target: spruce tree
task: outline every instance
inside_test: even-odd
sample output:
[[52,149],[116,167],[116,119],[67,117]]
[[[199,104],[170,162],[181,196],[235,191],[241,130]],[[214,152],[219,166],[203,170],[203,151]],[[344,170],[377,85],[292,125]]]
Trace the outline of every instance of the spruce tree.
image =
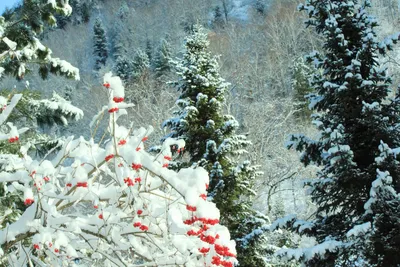
[[45,79],[49,73],[60,74],[70,78],[79,79],[79,70],[75,68],[67,62],[58,58],[52,57],[52,51],[41,43],[39,39],[39,34],[41,34],[46,26],[54,27],[57,25],[56,14],[67,16],[71,14],[72,10],[66,1],[59,0],[44,3],[43,1],[29,0],[25,0],[22,5],[12,12],[8,13],[6,17],[0,17],[0,78],[5,75],[11,75],[19,79],[23,79],[26,73],[30,72],[34,63],[37,67],[38,71],[41,77]]
[[175,112],[176,117],[166,120],[163,125],[171,130],[170,134],[166,136],[186,140],[185,153],[189,156],[187,161],[182,158],[177,168],[194,165],[203,167],[209,172],[210,180],[208,198],[214,202],[221,211],[221,223],[227,226],[233,239],[237,241],[237,257],[241,266],[264,266],[263,253],[263,236],[252,230],[261,225],[264,220],[252,209],[253,183],[259,173],[256,166],[251,165],[249,161],[239,162],[240,156],[245,153],[245,149],[250,143],[245,136],[235,134],[239,125],[233,116],[222,114],[225,101],[225,94],[229,85],[224,79],[220,77],[217,58],[212,56],[207,50],[209,43],[207,39],[207,35],[200,26],[194,26],[194,34],[188,37],[185,46],[186,50],[182,60],[175,63],[179,80],[174,83],[181,94],[177,102],[179,109]]
[[95,63],[95,69],[98,70],[103,66],[105,65],[108,57],[108,44],[104,28],[102,22],[100,18],[97,18],[93,29],[94,33],[94,54],[96,62]]
[[150,65],[153,59],[153,48],[152,43],[149,39],[146,41],[146,45],[145,52],[149,60]]
[[135,79],[141,79],[146,77],[149,71],[150,63],[148,56],[146,53],[139,49],[138,49],[135,54],[133,61],[132,70],[132,77]]
[[154,58],[154,69],[156,77],[158,78],[162,77],[166,75],[170,72],[172,67],[171,63],[172,57],[171,45],[170,44],[166,39],[162,39]]
[[115,64],[113,72],[118,76],[124,81],[126,82],[127,81],[132,77],[133,69],[133,62],[127,57],[122,55],[118,57]]
[[301,57],[294,61],[293,68],[293,72],[292,85],[294,105],[296,110],[295,116],[302,120],[309,120],[312,113],[308,106],[308,102],[305,97],[313,91],[309,83],[309,79],[312,74],[312,70],[306,63],[303,57]]
[[379,44],[375,30],[378,25],[376,20],[367,14],[367,8],[371,6],[369,1],[331,0],[310,0],[299,7],[310,15],[306,25],[314,27],[324,39],[324,54],[315,52],[309,56],[309,61],[314,63],[317,69],[323,69],[314,74],[311,83],[315,92],[310,98],[312,108],[316,112],[313,116],[314,122],[320,133],[316,141],[301,135],[292,136],[288,146],[303,152],[301,160],[305,165],[314,164],[320,167],[317,179],[308,182],[313,202],[317,205],[316,217],[309,222],[292,219],[286,221],[301,233],[315,238],[317,244],[311,248],[280,251],[281,256],[300,260],[308,266],[400,266],[400,227],[399,199],[400,187],[400,172],[397,149],[400,145],[399,118],[399,95],[390,98],[390,89],[391,79],[387,76],[385,68],[380,67],[378,63],[378,53],[384,54],[398,39],[397,35]]

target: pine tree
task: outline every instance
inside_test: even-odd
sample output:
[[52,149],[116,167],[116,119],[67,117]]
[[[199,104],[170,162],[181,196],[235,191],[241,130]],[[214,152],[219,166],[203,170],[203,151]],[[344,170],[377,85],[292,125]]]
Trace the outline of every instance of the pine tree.
[[[120,56],[126,56],[128,53],[128,49],[126,45],[125,46],[126,41],[125,36],[120,32],[118,32],[117,33],[113,39],[113,56],[116,61]],[[118,22],[117,27],[113,27],[117,30],[115,31],[118,31],[120,24]]]
[[0,17],[0,52],[0,78],[5,75],[11,75],[19,79],[23,79],[26,73],[31,71],[32,62],[36,64],[39,74],[43,79],[47,78],[49,73],[60,74],[70,78],[79,79],[79,70],[67,62],[58,58],[52,58],[52,51],[40,42],[38,35],[42,33],[46,24],[53,28],[58,24],[54,14],[61,14],[68,17],[72,12],[71,8],[66,1],[58,0],[51,3],[42,3],[42,1],[30,0],[25,0],[21,6],[19,6],[15,12],[8,14],[7,17]]
[[254,2],[254,7],[258,13],[263,14],[261,15],[265,14],[266,10],[266,6],[267,6],[265,2],[265,0],[256,0],[255,4]]
[[117,16],[122,20],[126,18],[129,14],[130,10],[129,7],[126,2],[123,2],[120,7],[117,13]]
[[162,39],[155,56],[154,61],[154,69],[156,77],[159,78],[164,76],[168,74],[171,70],[172,66],[171,62],[172,58],[172,53],[170,44],[166,39]]
[[116,73],[122,80],[127,81],[132,77],[133,71],[133,62],[125,56],[119,56],[116,61],[113,72]]
[[102,22],[100,18],[97,18],[93,29],[94,33],[94,53],[96,61],[95,65],[95,69],[98,70],[103,66],[105,65],[108,57],[108,44],[104,28]]
[[220,6],[216,6],[214,12],[214,22],[213,22],[215,26],[220,26],[224,25],[225,22],[223,13]]
[[314,164],[320,167],[317,179],[308,182],[313,202],[318,206],[315,217],[310,223],[293,219],[286,221],[301,233],[316,238],[317,244],[311,248],[280,251],[281,256],[299,259],[308,266],[398,266],[400,262],[399,222],[400,192],[400,167],[397,154],[400,143],[399,122],[400,116],[399,95],[390,98],[390,87],[391,79],[386,75],[386,70],[378,65],[378,53],[384,54],[400,36],[395,36],[378,44],[375,30],[378,25],[376,20],[367,14],[367,8],[371,6],[369,1],[325,0],[309,0],[299,8],[306,11],[310,18],[306,24],[312,26],[324,39],[324,54],[314,53],[309,56],[309,61],[314,63],[317,69],[323,70],[314,74],[311,83],[315,92],[310,98],[312,108],[317,113],[313,115],[314,123],[320,132],[319,139],[313,140],[301,135],[292,136],[289,146],[303,152],[301,160],[305,165]]
[[177,167],[196,165],[204,167],[209,173],[210,179],[208,198],[215,202],[221,213],[221,222],[229,228],[232,237],[237,241],[238,260],[241,266],[265,266],[262,257],[262,235],[250,233],[263,222],[262,218],[251,208],[253,193],[252,189],[254,181],[259,174],[256,166],[252,166],[249,161],[239,162],[238,158],[245,152],[244,148],[250,144],[245,136],[236,134],[238,123],[233,116],[221,114],[228,85],[219,75],[217,58],[212,56],[207,50],[209,44],[207,39],[207,35],[200,26],[195,26],[193,35],[189,36],[186,41],[186,50],[182,60],[176,63],[177,73],[180,79],[175,84],[181,93],[177,102],[179,109],[175,114],[177,116],[164,122],[163,126],[170,128],[171,133],[164,138],[171,137],[185,140],[186,144],[185,150],[189,157],[188,161],[181,160]]
[[139,49],[138,49],[135,54],[133,61],[133,65],[132,76],[134,79],[141,79],[146,77],[149,71],[150,63],[149,59],[146,53]]
[[306,63],[303,57],[301,57],[294,62],[293,67],[293,78],[292,82],[293,98],[297,111],[298,112],[294,114],[300,119],[304,120],[308,120],[312,113],[308,106],[309,102],[305,99],[306,95],[307,95],[313,91],[309,83],[309,79],[312,74],[312,70]]
[[151,65],[153,58],[153,47],[151,41],[149,39],[146,41],[146,45],[145,52],[149,60],[149,64]]

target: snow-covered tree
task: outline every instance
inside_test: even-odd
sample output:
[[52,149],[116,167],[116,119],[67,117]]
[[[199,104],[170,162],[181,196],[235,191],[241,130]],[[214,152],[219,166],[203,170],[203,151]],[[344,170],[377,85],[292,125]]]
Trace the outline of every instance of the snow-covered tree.
[[256,166],[252,166],[249,161],[239,162],[240,156],[245,153],[245,149],[250,143],[245,136],[236,134],[238,123],[233,116],[223,114],[223,106],[225,102],[225,94],[229,84],[220,76],[217,58],[212,56],[207,50],[209,43],[207,39],[207,35],[202,27],[197,25],[194,29],[194,33],[186,39],[186,49],[182,60],[175,63],[179,79],[175,84],[181,95],[177,101],[178,109],[175,113],[176,117],[166,120],[163,125],[172,131],[164,138],[171,137],[186,140],[185,150],[177,150],[181,154],[187,153],[189,159],[185,161],[182,157],[176,166],[179,170],[182,166],[202,166],[210,173],[210,181],[208,198],[214,202],[221,211],[221,223],[226,225],[237,243],[238,259],[241,266],[265,266],[262,257],[262,244],[263,238],[261,234],[247,235],[264,221],[252,208],[253,186],[254,181],[259,174]]
[[398,35],[391,37],[380,43],[377,39],[375,30],[378,24],[376,20],[367,14],[367,10],[370,5],[370,1],[324,0],[309,0],[299,8],[306,11],[309,16],[308,25],[313,26],[324,39],[324,54],[315,52],[309,56],[309,61],[314,63],[317,69],[323,69],[314,74],[311,83],[315,93],[310,96],[311,106],[315,112],[313,122],[320,132],[319,139],[313,140],[301,135],[293,135],[288,146],[303,152],[300,160],[305,164],[315,164],[321,168],[316,179],[308,182],[313,202],[317,205],[317,210],[312,221],[307,222],[289,218],[278,224],[288,223],[301,234],[315,237],[316,243],[313,247],[281,250],[279,254],[285,258],[297,259],[309,266],[398,266],[400,262],[399,224],[400,190],[400,166],[398,160],[398,148],[400,144],[399,119],[399,94],[392,98],[390,89],[391,79],[386,75],[386,70],[378,65],[378,53],[384,54],[399,39]]
[[43,30],[45,24],[52,26],[56,26],[56,20],[54,16],[56,12],[65,15],[70,15],[72,10],[67,1],[61,0],[44,2],[31,0],[25,0],[23,4],[15,14],[8,20],[0,16],[0,78],[5,75],[13,75],[19,79],[23,79],[25,73],[30,71],[32,63],[39,66],[38,70],[40,75],[45,79],[50,72],[61,74],[68,77],[79,79],[79,71],[66,61],[52,57],[52,51],[41,43],[38,36]]
[[[39,74],[45,79],[49,72],[61,74],[71,78],[79,79],[79,70],[64,60],[51,57],[52,51],[41,43],[37,37],[43,30],[45,23],[51,26],[56,26],[55,13],[66,15],[71,14],[71,8],[66,1],[55,1],[47,3],[42,3],[28,0],[23,3],[13,15],[9,17],[9,21],[0,16],[0,77],[7,75],[13,75],[20,79],[24,77],[25,73],[29,72],[33,64],[39,65]],[[65,124],[70,118],[79,119],[83,115],[81,110],[76,108],[58,96],[50,100],[39,100],[39,94],[28,89],[19,94],[2,89],[0,96],[1,107],[0,112],[0,129],[2,137],[0,143],[0,170],[4,172],[14,172],[8,167],[13,161],[9,159],[21,157],[20,148],[27,152],[46,153],[61,143],[60,139],[49,136],[37,130],[38,125],[48,120]],[[6,193],[6,189],[11,183],[5,182],[0,185],[1,202],[0,215],[0,228],[3,229],[7,224],[15,221],[25,209],[21,200],[21,194],[16,191]],[[20,132],[15,129],[22,124],[31,127],[30,131],[24,130]],[[18,135],[24,132],[24,141],[20,140]]]
[[132,77],[135,79],[139,79],[144,78],[148,75],[150,64],[149,58],[147,54],[141,50],[139,49],[138,49],[135,54],[135,55],[133,59],[133,64]]
[[150,65],[153,60],[153,47],[152,42],[148,39],[147,38],[146,43],[145,52],[149,60],[149,63]]
[[171,71],[172,67],[171,61],[172,59],[172,51],[170,43],[165,39],[162,39],[160,44],[156,52],[154,60],[154,71],[157,78],[158,78],[162,77],[166,75]]
[[295,115],[299,118],[304,120],[308,120],[312,113],[308,106],[308,102],[305,97],[313,91],[309,83],[309,79],[312,74],[312,70],[306,63],[303,57],[301,57],[294,61],[293,68],[293,78],[292,82],[293,96],[294,104],[297,110]]
[[[14,128],[22,125],[27,126],[29,130],[24,131],[23,137],[5,139],[0,141],[0,171],[5,172],[14,172],[10,165],[9,159],[22,156],[20,152],[22,148],[30,155],[44,155],[62,146],[64,139],[59,137],[51,136],[38,129],[38,126],[51,126],[55,124],[67,125],[70,120],[77,120],[82,118],[83,112],[55,93],[51,99],[41,99],[39,94],[30,90],[25,90],[17,95],[9,91],[3,90],[0,97],[1,107],[0,116],[4,115],[8,119],[1,122],[0,129],[5,133],[10,133]],[[12,184],[9,182],[5,182],[0,184],[0,195],[2,196],[0,200],[0,229],[4,229],[8,223],[15,222],[25,209],[22,199],[22,195],[18,191],[6,192],[5,189]],[[9,114],[8,106],[13,99],[18,99],[18,103],[10,108],[14,111]]]
[[[104,80],[109,102],[92,121],[90,125],[95,128],[105,113],[109,115],[109,122],[107,130],[108,138],[104,146],[82,137],[76,139],[69,137],[57,155],[51,158],[45,157],[38,160],[31,159],[23,146],[20,152],[24,157],[13,157],[8,168],[15,170],[12,174],[0,172],[0,181],[12,183],[5,192],[19,191],[24,193],[24,204],[28,207],[17,221],[0,230],[1,259],[3,263],[12,266],[63,266],[73,264],[78,261],[90,266],[216,266],[231,267],[235,262],[235,246],[226,227],[219,225],[219,212],[215,205],[204,198],[209,181],[207,172],[202,168],[185,168],[177,172],[165,168],[172,154],[170,148],[173,145],[183,149],[183,140],[167,139],[158,155],[152,156],[145,151],[145,144],[152,129],[118,126],[118,119],[127,113],[127,108],[133,106],[124,102],[124,89],[119,78],[106,73]],[[14,127],[10,133],[0,135],[1,140],[14,140],[18,138],[20,131]],[[21,96],[15,95],[5,111],[7,115]],[[6,119],[2,112],[0,119]]]
[[96,60],[95,67],[98,71],[101,67],[105,65],[108,57],[108,44],[104,27],[100,18],[98,17],[95,22],[93,29],[94,34],[93,39],[94,45],[93,43],[95,60]]
[[114,68],[114,71],[122,80],[127,81],[132,77],[133,71],[133,61],[128,58],[129,57],[123,56],[119,56],[116,61]]

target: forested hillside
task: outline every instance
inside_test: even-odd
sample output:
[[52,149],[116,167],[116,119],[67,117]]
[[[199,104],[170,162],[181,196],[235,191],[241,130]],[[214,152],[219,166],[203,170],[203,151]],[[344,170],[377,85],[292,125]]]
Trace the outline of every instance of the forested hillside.
[[399,122],[400,48],[398,44],[400,27],[400,2],[393,0],[361,1],[308,0],[301,4],[293,0],[95,0],[44,1],[25,0],[15,8],[6,10],[0,19],[0,124],[0,169],[1,195],[0,222],[1,266],[262,266],[399,266],[400,233]]

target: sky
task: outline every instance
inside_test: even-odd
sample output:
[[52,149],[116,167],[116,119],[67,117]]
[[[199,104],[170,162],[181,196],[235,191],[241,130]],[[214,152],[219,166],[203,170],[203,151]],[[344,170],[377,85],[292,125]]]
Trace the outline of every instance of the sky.
[[21,0],[0,0],[0,14],[4,11],[6,7],[13,7],[15,3],[19,2]]

